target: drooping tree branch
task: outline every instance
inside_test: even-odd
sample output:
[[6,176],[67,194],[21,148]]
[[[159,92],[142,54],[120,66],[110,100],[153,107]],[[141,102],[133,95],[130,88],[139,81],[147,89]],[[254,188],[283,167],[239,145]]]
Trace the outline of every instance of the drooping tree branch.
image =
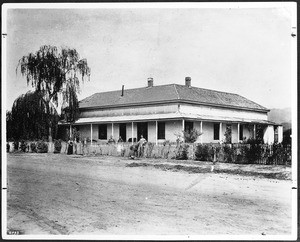
[[19,60],[16,70],[17,73],[19,69],[22,76],[26,77],[27,85],[31,85],[42,97],[48,106],[48,113],[50,111],[52,103],[56,108],[60,105],[69,107],[68,110],[72,113],[71,117],[75,118],[78,116],[73,114],[79,110],[71,110],[78,107],[77,93],[80,91],[80,82],[78,77],[80,77],[82,82],[90,79],[90,69],[86,59],[80,59],[78,52],[74,49],[68,47],[64,47],[59,50],[56,46],[45,45],[40,47],[40,49],[34,53],[30,53]]

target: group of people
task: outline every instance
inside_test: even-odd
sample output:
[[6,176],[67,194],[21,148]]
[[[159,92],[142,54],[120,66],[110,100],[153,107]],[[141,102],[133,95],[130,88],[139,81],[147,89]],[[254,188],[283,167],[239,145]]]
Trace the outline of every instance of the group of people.
[[132,159],[136,158],[134,157],[139,157],[143,156],[144,152],[145,145],[147,142],[147,141],[143,136],[142,134],[141,137],[137,144],[136,145],[132,145],[130,149],[130,153],[129,157]]
[[67,154],[70,155],[74,153],[77,154],[82,154],[84,155],[88,153],[87,146],[87,139],[85,138],[83,142],[77,142],[76,140],[72,141],[74,140],[69,140],[67,146]]

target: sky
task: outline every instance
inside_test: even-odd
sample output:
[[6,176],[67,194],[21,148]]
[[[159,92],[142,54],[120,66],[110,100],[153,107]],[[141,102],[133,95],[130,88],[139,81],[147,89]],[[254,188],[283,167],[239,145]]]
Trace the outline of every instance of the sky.
[[292,17],[290,7],[250,8],[237,8],[233,7],[211,8],[198,7],[184,8],[179,7],[171,8],[160,8],[159,6],[152,8],[100,8],[86,8],[86,3],[84,8],[42,9],[8,8],[6,18],[6,108],[10,110],[14,100],[20,95],[31,89],[27,86],[26,79],[16,72],[16,67],[19,59],[23,56],[36,51],[43,45],[51,45],[59,47],[67,46],[76,49],[79,53],[81,58],[86,58],[91,69],[90,81],[83,84],[79,96],[80,100],[97,92],[101,92],[121,89],[123,84],[126,89],[147,86],[147,77],[153,77],[155,86],[173,83],[183,84],[186,76],[192,77],[192,86],[239,94],[268,108],[282,108],[291,107],[291,82],[292,78],[291,45]]

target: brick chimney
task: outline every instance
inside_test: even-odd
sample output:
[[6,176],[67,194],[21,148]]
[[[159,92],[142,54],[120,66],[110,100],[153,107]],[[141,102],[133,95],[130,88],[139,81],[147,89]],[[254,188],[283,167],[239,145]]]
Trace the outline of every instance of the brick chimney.
[[153,78],[149,77],[147,80],[148,82],[148,87],[153,87]]
[[124,85],[122,85],[121,97],[122,96],[124,96]]
[[191,85],[191,77],[185,77],[185,86],[189,87],[190,89]]

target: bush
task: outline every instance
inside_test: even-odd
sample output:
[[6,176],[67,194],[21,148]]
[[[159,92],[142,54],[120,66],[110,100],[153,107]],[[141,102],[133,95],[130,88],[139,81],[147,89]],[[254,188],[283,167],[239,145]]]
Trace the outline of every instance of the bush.
[[260,140],[253,140],[251,139],[242,144],[231,145],[225,144],[220,147],[213,145],[206,145],[200,144],[196,147],[195,154],[195,160],[208,161],[212,161],[214,157],[214,148],[219,162],[223,162],[245,164],[256,164],[279,165],[291,165],[291,147],[280,144],[275,144],[271,145],[262,144]]
[[234,148],[229,145],[225,145],[223,148],[224,154],[224,162],[229,162],[229,163],[234,161]]
[[62,140],[55,140],[54,143],[54,153],[60,153],[61,151],[62,146],[61,141]]
[[198,130],[194,129],[190,131],[185,131],[183,132],[184,140],[187,143],[194,143],[201,134]]
[[47,153],[48,151],[48,144],[46,142],[42,141],[38,141],[37,144],[37,152],[40,153]]
[[19,141],[14,141],[13,144],[15,152],[16,151],[19,149]]
[[27,147],[27,143],[23,140],[22,139],[20,146],[20,148],[22,152],[26,152]]
[[32,142],[30,145],[31,151],[36,153],[37,151],[36,143]]
[[214,157],[214,152],[216,152],[216,156],[220,156],[220,147],[216,147],[211,144],[209,145],[198,144],[200,145],[197,145],[195,153],[195,160],[204,161],[213,161]]
[[210,156],[209,149],[210,148],[206,145],[198,144],[200,145],[197,145],[195,153],[195,160],[204,161],[208,161]]
[[269,155],[268,163],[274,165],[286,165],[288,164],[289,156],[289,150],[286,148],[281,144],[276,144],[276,143],[272,145],[272,150],[271,155]]
[[230,144],[231,144],[232,140],[232,129],[231,125],[226,125],[226,130],[224,134],[225,138],[225,143]]
[[263,153],[263,147],[260,140],[250,139],[248,139],[246,143],[250,145],[249,151],[248,149],[246,153],[246,157],[247,159],[249,164],[254,164],[258,161],[264,158]]
[[176,148],[175,159],[178,160],[187,160],[188,158],[188,151],[189,145],[187,144],[179,144]]
[[145,152],[145,156],[146,158],[150,158],[152,156],[152,152],[154,147],[154,144],[150,142],[147,143],[145,149],[146,147]]

